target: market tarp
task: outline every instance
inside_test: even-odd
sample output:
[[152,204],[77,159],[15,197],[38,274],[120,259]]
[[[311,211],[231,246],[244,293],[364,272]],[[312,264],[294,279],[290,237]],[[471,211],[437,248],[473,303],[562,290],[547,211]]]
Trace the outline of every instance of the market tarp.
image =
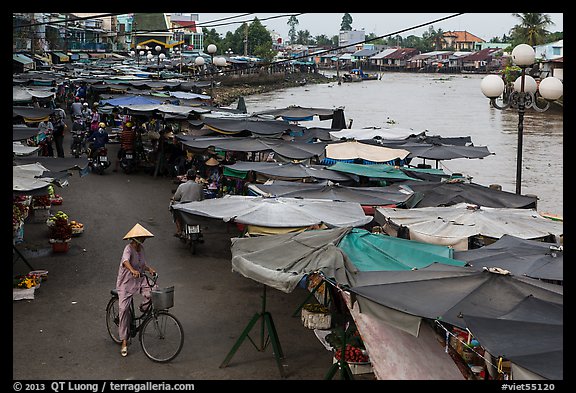
[[340,238],[348,232],[351,228],[334,228],[321,230],[308,230],[303,232],[245,238],[232,238],[231,250],[232,254],[232,270],[256,281],[287,293],[292,292],[306,275],[319,271],[342,282],[348,282],[346,277],[349,271],[354,271],[354,266],[347,261],[345,256],[336,245]]
[[251,171],[262,174],[271,179],[277,178],[288,179],[311,179],[330,180],[336,182],[343,182],[352,180],[351,176],[326,169],[323,165],[306,165],[299,163],[258,162],[253,162],[239,161],[232,165],[223,165],[224,169],[224,175],[239,177],[234,175],[239,174],[245,179],[246,174]]
[[389,144],[385,141],[379,140],[377,141],[364,141],[362,142],[374,145],[386,146],[392,148],[401,148],[406,150],[410,153],[408,157],[410,159],[415,157],[434,160],[448,160],[461,158],[476,159],[481,159],[495,153],[490,152],[486,146],[469,146],[453,145],[437,143],[422,143],[408,142],[400,144]]
[[48,187],[49,187],[55,179],[44,175],[47,173],[48,169],[40,164],[37,163],[18,165],[13,165],[13,194],[23,194],[32,195],[47,194]]
[[413,316],[435,320],[465,329],[467,325],[462,315],[492,318],[502,317],[511,312],[529,297],[553,303],[557,305],[563,305],[563,286],[551,284],[530,278],[515,276],[497,271],[487,270],[479,271],[468,268],[435,263],[430,266],[415,270],[358,272],[350,277],[350,292],[393,310]]
[[408,156],[410,152],[401,148],[394,149],[366,144],[355,141],[347,141],[345,142],[335,142],[326,145],[325,152],[325,157],[335,160],[340,160],[363,159],[373,162],[382,163],[393,161],[397,159],[402,160]]
[[400,186],[395,185],[383,187],[355,187],[339,185],[332,182],[305,183],[273,180],[264,184],[251,184],[247,187],[257,195],[270,196],[276,196],[309,199],[323,199],[358,203],[364,206],[381,206],[390,205],[398,207],[408,205],[414,195],[413,192],[404,189]]
[[337,244],[348,257],[352,261],[359,271],[390,271],[420,269],[435,263],[439,263],[456,266],[465,266],[467,262],[454,259],[454,250],[448,247],[408,240],[370,232],[364,229],[354,228]]
[[38,133],[39,129],[36,127],[29,127],[26,125],[19,125],[15,124],[14,126],[13,124],[13,141],[21,141],[26,140],[34,136]]
[[538,239],[553,236],[558,240],[563,233],[563,224],[543,217],[534,209],[496,208],[486,207],[465,203],[460,203],[452,206],[429,207],[405,209],[389,208],[375,208],[374,220],[382,225],[387,233],[394,236],[401,227],[408,228],[410,239],[435,244],[451,246],[460,251],[467,250],[469,238],[477,235],[495,239],[499,239],[506,234],[512,235],[523,239]]
[[257,152],[272,151],[282,156],[290,159],[301,160],[312,158],[318,156],[324,152],[325,143],[306,143],[291,141],[285,141],[281,139],[252,137],[199,137],[181,136],[177,135],[177,137],[182,144],[188,147],[196,149],[206,149],[213,147],[225,151]]
[[408,181],[401,183],[421,195],[420,201],[413,207],[427,207],[448,206],[460,203],[468,203],[497,208],[524,208],[535,209],[538,198],[534,196],[521,195],[491,188],[478,184],[462,182],[434,182],[430,181],[426,182],[417,182]]
[[35,97],[39,102],[50,99],[55,98],[55,92],[49,91],[51,90],[37,88],[37,89],[19,86],[13,86],[13,103],[17,104],[20,103],[25,103],[32,102]]
[[[463,318],[472,334],[490,354],[510,360],[512,364],[512,376],[514,380],[525,379],[540,379],[563,380],[563,330],[563,304],[551,302],[528,296],[508,313],[497,317],[484,317],[463,313]],[[525,369],[537,375],[526,375]],[[520,370],[514,366],[521,366]]]
[[539,279],[563,281],[563,247],[559,244],[519,238],[505,233],[500,239],[493,243],[479,248],[465,251],[455,251],[455,258],[468,262],[475,270],[480,270],[484,267],[497,267],[509,271],[511,274]]
[[331,170],[375,179],[390,180],[388,181],[422,180],[417,177],[419,173],[430,174],[435,177],[449,177],[441,169],[425,169],[397,167],[392,165],[384,164],[376,164],[372,165],[356,164],[344,162],[337,162],[327,167],[325,167]]
[[39,122],[44,120],[48,120],[49,116],[54,113],[54,109],[48,108],[40,108],[25,106],[13,106],[13,117],[22,117],[25,122]]
[[324,224],[330,227],[348,227],[362,226],[370,222],[372,217],[366,216],[360,204],[349,202],[340,202],[321,200],[304,200],[293,198],[271,198],[255,196],[227,195],[223,197],[184,203],[173,205],[173,208],[188,214],[220,219],[226,222],[233,222],[243,224],[270,227],[305,227]]
[[164,114],[177,115],[185,117],[192,113],[199,114],[207,113],[209,110],[197,107],[175,105],[171,104],[158,104],[136,104],[125,107],[127,113],[134,115],[141,115]]
[[48,170],[48,171],[57,172],[65,171],[75,169],[82,170],[88,168],[88,159],[85,157],[62,157],[36,156],[34,157],[19,157],[14,160],[18,165],[31,164],[36,163],[40,164]]
[[424,132],[415,132],[414,130],[406,128],[373,128],[351,129],[343,129],[339,131],[330,131],[331,140],[352,139],[357,140],[357,141],[369,139],[379,138],[391,140],[405,140],[411,136],[422,134]]
[[100,100],[100,105],[108,105],[122,107],[130,106],[135,105],[143,105],[147,104],[154,105],[158,105],[163,102],[163,100],[150,97],[141,96],[137,95],[127,95],[121,97],[110,99]]
[[[303,107],[295,105],[293,105],[283,108],[267,110],[255,113],[255,115],[268,115],[276,118],[281,117],[287,121],[312,121],[314,116],[318,116],[320,120],[324,120],[333,119],[335,115],[340,109],[315,108],[313,107]],[[335,129],[341,129],[345,127],[331,127]]]
[[25,156],[30,155],[37,152],[40,148],[37,146],[30,146],[26,145],[21,142],[17,141],[13,141],[13,153],[17,156]]
[[245,118],[235,119],[211,118],[204,118],[204,126],[212,130],[222,134],[230,134],[234,135],[243,133],[247,133],[259,136],[278,137],[292,130],[299,130],[304,128],[287,122],[275,120],[257,120]]

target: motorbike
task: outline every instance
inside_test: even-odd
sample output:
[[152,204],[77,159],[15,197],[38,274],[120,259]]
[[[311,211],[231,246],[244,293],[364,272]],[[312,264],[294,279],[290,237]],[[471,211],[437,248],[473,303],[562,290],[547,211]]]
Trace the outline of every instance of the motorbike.
[[70,151],[72,156],[78,158],[84,153],[86,153],[85,144],[85,131],[78,131],[72,130],[71,132],[72,138],[71,149]]
[[192,254],[196,254],[197,246],[199,244],[204,243],[203,234],[201,230],[201,226],[199,224],[193,225],[188,224],[184,224],[182,233],[180,238],[189,248]]
[[105,169],[109,167],[111,163],[108,158],[108,149],[105,147],[99,147],[93,154],[91,158],[89,158],[89,166],[91,167],[92,171],[101,175],[103,174]]
[[[183,222],[181,226],[182,229],[179,235],[180,240],[188,247],[193,255],[196,254],[198,244],[204,243],[203,235],[202,230],[200,224],[191,224]],[[174,215],[173,209],[173,205],[179,203],[179,202],[170,201],[169,209]]]
[[127,174],[134,172],[137,168],[138,164],[137,163],[137,158],[134,150],[126,150],[122,156],[119,164],[123,171]]

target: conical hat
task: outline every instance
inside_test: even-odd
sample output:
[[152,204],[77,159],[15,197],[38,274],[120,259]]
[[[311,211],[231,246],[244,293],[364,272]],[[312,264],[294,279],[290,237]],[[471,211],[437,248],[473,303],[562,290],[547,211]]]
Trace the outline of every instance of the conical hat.
[[214,158],[212,157],[206,161],[205,164],[209,166],[215,166],[219,165],[219,161],[218,161]]
[[124,240],[132,238],[141,237],[154,237],[154,235],[138,223],[124,236]]

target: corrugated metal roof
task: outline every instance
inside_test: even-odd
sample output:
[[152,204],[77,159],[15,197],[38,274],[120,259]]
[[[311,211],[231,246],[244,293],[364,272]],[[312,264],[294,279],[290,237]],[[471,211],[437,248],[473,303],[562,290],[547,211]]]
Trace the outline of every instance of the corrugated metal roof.
[[22,64],[27,64],[34,63],[34,61],[30,58],[22,54],[13,54],[13,60],[14,60]]

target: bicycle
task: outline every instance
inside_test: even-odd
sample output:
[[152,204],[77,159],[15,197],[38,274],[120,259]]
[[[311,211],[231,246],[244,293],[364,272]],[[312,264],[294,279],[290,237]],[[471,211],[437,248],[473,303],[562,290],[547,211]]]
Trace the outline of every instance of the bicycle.
[[[152,289],[152,301],[147,308],[140,316],[136,316],[133,297],[130,306],[130,323],[129,340],[138,335],[141,347],[146,356],[153,361],[163,363],[173,360],[181,351],[184,341],[184,331],[179,320],[167,310],[173,306],[173,296],[174,286],[162,289]],[[121,344],[118,327],[119,323],[119,301],[117,289],[113,288],[111,292],[111,297],[106,307],[106,321],[108,333],[114,342]],[[144,275],[150,288],[154,288],[158,278],[158,274],[150,275],[147,271]]]

